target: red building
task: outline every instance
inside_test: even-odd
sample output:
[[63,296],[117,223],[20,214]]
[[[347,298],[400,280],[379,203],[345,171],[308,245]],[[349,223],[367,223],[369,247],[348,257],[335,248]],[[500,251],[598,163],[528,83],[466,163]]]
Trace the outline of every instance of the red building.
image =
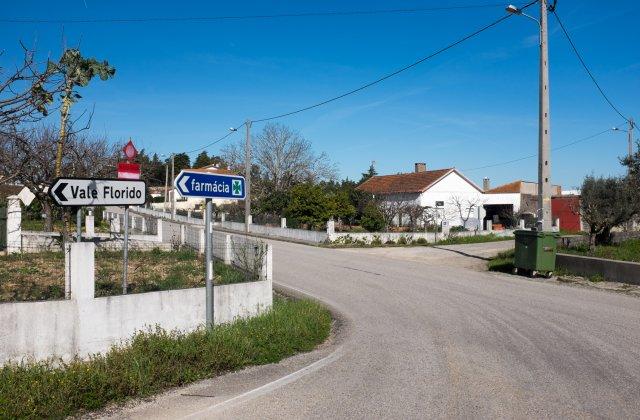
[[560,229],[569,232],[579,232],[582,230],[580,212],[580,195],[568,195],[566,196],[558,196],[552,197],[551,205],[552,209],[552,216],[554,220],[560,218]]

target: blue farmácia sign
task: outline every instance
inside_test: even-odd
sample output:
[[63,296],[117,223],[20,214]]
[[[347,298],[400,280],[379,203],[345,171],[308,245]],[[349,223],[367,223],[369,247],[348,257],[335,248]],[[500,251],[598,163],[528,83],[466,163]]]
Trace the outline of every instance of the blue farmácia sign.
[[245,180],[242,176],[183,170],[179,174],[175,180],[174,185],[180,195],[184,197],[219,198],[241,200],[245,199]]

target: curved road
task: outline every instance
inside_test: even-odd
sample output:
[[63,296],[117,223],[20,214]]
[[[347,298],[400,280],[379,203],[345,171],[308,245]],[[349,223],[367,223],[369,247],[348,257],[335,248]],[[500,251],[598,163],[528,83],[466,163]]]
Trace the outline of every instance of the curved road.
[[[428,248],[354,249],[325,249],[274,241],[274,276],[277,282],[312,294],[332,305],[349,320],[340,343],[274,366],[254,368],[169,394],[116,415],[121,416],[228,418],[516,417],[640,417],[640,299],[623,295],[479,271],[473,267],[485,264],[481,258],[511,244],[500,243],[452,247],[448,250]],[[317,362],[305,371],[303,366]]]

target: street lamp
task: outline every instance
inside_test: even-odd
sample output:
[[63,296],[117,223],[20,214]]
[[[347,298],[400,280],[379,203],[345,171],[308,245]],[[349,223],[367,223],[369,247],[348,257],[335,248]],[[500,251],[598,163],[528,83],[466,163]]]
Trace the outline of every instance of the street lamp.
[[[627,133],[628,137],[628,156],[630,159],[633,153],[633,132],[635,125],[633,119],[630,119],[628,123],[628,129]],[[617,131],[622,132],[624,131],[617,127],[613,127],[611,131]]]
[[552,186],[551,188],[550,131],[549,98],[548,50],[547,27],[547,0],[540,0],[540,20],[526,14],[519,8],[513,5],[507,6],[505,10],[509,13],[526,17],[536,22],[539,27],[539,114],[538,186],[538,211],[537,230],[542,231],[551,231],[552,225],[551,204]]

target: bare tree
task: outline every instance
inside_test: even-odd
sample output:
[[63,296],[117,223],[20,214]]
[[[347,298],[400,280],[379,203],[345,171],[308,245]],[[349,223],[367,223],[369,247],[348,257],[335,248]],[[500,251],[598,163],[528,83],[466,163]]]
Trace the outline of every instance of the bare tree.
[[417,231],[420,223],[423,222],[426,208],[416,203],[409,203],[404,208],[404,212],[409,218],[409,226],[412,231]]
[[48,114],[48,107],[53,101],[53,95],[61,89],[56,82],[56,72],[48,65],[41,69],[44,63],[37,63],[35,51],[21,44],[23,55],[21,63],[14,69],[8,72],[6,68],[0,67],[0,75],[2,79],[0,83],[0,132],[7,133],[24,123],[34,123]]
[[[0,133],[0,177],[10,178],[30,189],[42,205],[46,216],[45,223],[45,229],[51,231],[53,226],[52,217],[52,202],[47,193],[49,185],[55,177],[55,161],[51,158],[55,152],[58,140],[57,127],[53,126],[44,126],[27,130],[15,131],[11,133]],[[105,138],[96,138],[85,135],[73,134],[64,145],[62,166],[65,172],[72,176],[85,177],[103,177],[114,171],[116,159],[116,148],[108,143]]]
[[458,216],[463,223],[463,227],[466,229],[467,223],[473,213],[483,202],[482,198],[479,196],[468,197],[464,198],[457,195],[452,195],[450,198],[449,203],[453,206],[456,216]]
[[[294,185],[303,182],[310,182],[314,183],[321,180],[334,179],[337,171],[335,165],[330,162],[328,156],[324,153],[319,154],[313,151],[311,143],[298,132],[284,125],[275,123],[265,125],[261,133],[254,138],[252,149],[253,164],[257,167],[262,180],[267,182],[276,192],[286,190]],[[230,163],[236,170],[244,169],[244,140],[226,147],[223,151],[224,160]]]
[[396,223],[401,226],[402,216],[406,211],[407,208],[411,203],[404,200],[400,200],[392,197],[384,197],[386,198],[379,199],[376,204],[382,215],[385,222],[386,229],[388,230]]

